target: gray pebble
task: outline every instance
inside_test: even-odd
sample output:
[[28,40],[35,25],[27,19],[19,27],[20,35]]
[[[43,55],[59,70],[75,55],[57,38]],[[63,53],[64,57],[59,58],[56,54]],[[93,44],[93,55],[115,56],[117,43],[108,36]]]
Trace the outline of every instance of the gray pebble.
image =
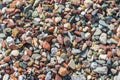
[[51,80],[51,76],[52,78],[51,73],[52,72],[48,72],[46,75],[45,80]]
[[0,33],[0,38],[5,38],[6,36],[4,33]]
[[102,33],[101,29],[97,28],[96,27],[96,32],[95,30],[94,35],[100,35]]
[[110,26],[106,23],[104,22],[106,21],[101,20],[99,22],[100,25],[107,27]]
[[98,67],[92,71],[99,73],[100,74],[107,74],[108,70],[109,69],[105,66],[101,67]]

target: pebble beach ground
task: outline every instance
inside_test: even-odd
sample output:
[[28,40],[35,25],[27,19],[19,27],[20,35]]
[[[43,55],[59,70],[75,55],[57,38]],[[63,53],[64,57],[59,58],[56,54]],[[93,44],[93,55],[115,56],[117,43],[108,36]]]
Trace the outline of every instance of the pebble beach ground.
[[120,80],[120,0],[0,0],[0,80]]

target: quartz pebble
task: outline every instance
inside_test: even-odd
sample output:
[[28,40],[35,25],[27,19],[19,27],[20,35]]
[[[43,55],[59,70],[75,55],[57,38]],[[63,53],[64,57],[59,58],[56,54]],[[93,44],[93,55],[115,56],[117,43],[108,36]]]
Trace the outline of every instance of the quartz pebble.
[[11,50],[11,55],[16,57],[19,56],[19,51],[17,50],[13,50],[12,52]]

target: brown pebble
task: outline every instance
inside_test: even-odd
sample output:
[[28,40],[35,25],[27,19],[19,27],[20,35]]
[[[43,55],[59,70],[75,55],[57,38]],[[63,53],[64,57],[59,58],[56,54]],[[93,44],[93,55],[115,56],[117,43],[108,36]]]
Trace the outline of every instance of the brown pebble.
[[58,72],[61,76],[64,76],[68,74],[68,70],[66,68],[62,67],[61,66]]
[[112,52],[110,51],[107,52],[107,57],[110,58],[108,57],[112,57]]
[[10,60],[10,56],[5,56],[7,57],[4,57],[3,61],[5,62],[9,62]]
[[54,27],[50,27],[49,29],[48,27],[48,32],[53,32],[54,31]]
[[27,55],[24,55],[20,58],[24,61],[27,61],[31,58]]
[[50,44],[46,41],[44,41],[42,45],[44,49],[49,50],[50,50]]
[[42,74],[38,76],[38,78],[44,80],[45,76],[45,74]]
[[57,74],[56,73],[55,80],[62,80],[62,78]]

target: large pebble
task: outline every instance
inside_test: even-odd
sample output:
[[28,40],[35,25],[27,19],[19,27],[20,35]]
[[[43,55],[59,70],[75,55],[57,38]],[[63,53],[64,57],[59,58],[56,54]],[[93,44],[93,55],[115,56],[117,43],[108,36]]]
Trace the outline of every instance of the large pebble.
[[94,70],[93,71],[98,73],[101,74],[107,74],[108,72],[108,68],[105,66],[101,67],[98,67]]
[[103,33],[101,34],[99,39],[102,44],[106,44],[107,42],[107,34],[105,33]]
[[20,54],[18,50],[12,50],[10,54],[13,56],[17,57],[18,55],[19,57],[19,53]]
[[72,58],[68,64],[69,67],[73,69],[75,69],[76,65],[74,60]]
[[2,80],[9,80],[9,74],[6,74],[4,75]]
[[64,76],[68,74],[68,70],[66,68],[62,67],[61,66],[58,72],[61,76]]

